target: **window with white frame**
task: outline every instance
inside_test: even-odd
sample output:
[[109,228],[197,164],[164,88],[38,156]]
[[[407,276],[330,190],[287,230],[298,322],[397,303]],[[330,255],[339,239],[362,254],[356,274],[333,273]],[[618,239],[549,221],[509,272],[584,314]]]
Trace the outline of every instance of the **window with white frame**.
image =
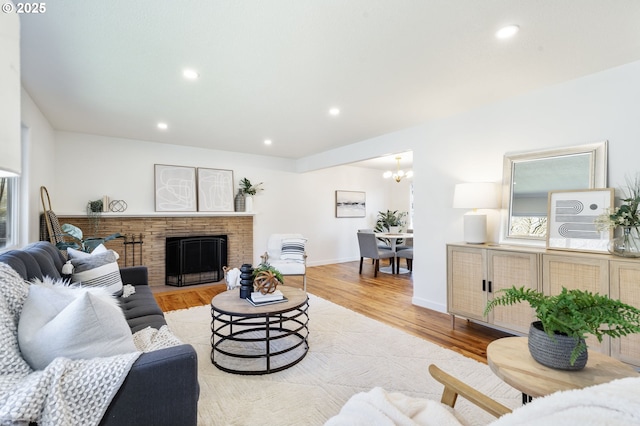
[[18,177],[0,177],[0,250],[17,245],[17,211]]

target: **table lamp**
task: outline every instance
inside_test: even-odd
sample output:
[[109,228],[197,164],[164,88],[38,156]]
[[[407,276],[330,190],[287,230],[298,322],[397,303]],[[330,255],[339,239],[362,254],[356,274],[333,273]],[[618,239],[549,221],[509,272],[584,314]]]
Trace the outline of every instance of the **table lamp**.
[[465,242],[473,244],[483,244],[486,240],[487,229],[486,222],[486,214],[477,212],[477,209],[492,209],[499,208],[499,189],[498,184],[482,182],[480,183],[462,183],[455,186],[453,208],[461,208],[474,209],[464,215],[464,238]]

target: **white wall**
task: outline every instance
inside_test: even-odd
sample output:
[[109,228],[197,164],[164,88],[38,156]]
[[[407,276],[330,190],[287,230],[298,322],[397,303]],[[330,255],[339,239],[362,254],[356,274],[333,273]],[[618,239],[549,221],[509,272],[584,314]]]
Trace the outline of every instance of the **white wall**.
[[[609,140],[609,187],[619,187],[624,184],[626,175],[634,175],[640,171],[640,121],[637,114],[640,106],[640,62],[589,76],[432,124],[424,127],[426,144],[413,150],[421,172],[416,183],[416,210],[423,219],[415,245],[421,267],[414,275],[414,303],[444,309],[446,305],[446,262],[445,243],[462,240],[462,215],[466,212],[451,208],[454,183],[468,181],[502,181],[502,160],[505,152],[568,146],[605,140]],[[490,236],[492,241],[499,240],[499,214],[495,210],[490,217]]]
[[[55,178],[57,167],[55,163],[55,141],[54,132],[48,121],[42,114],[27,92],[22,88],[21,97],[21,117],[24,135],[23,140],[23,152],[27,160],[21,176],[21,183],[24,189],[23,194],[27,193],[25,199],[21,200],[21,210],[27,213],[21,219],[27,218],[28,227],[20,226],[27,231],[21,233],[20,241],[22,245],[39,239],[39,215],[42,210],[40,195],[40,185],[55,193]],[[67,160],[63,167],[70,169],[75,169],[80,161],[75,156]]]
[[[348,166],[302,173],[293,172],[294,161],[278,158],[250,155],[142,141],[56,131],[56,191],[50,194],[59,214],[69,213],[74,214],[83,213],[87,202],[107,195],[112,199],[123,199],[128,203],[127,213],[148,213],[154,211],[154,164],[165,164],[233,170],[235,183],[245,176],[254,183],[263,182],[263,190],[254,197],[254,262],[259,262],[259,255],[263,253],[269,234],[296,232],[304,234],[308,239],[309,265],[315,265],[350,261],[360,258],[355,233],[358,228],[373,227],[378,210],[395,207],[392,196],[398,188],[382,180],[380,171]],[[335,190],[365,191],[367,196],[367,218],[335,218]]]

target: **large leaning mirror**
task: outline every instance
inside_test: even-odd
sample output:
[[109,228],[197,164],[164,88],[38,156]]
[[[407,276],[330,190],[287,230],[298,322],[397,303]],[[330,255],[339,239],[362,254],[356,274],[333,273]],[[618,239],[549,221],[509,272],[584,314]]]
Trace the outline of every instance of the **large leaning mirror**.
[[548,191],[602,188],[607,187],[607,141],[590,144],[550,150],[510,153],[504,155],[501,243],[524,244],[539,246],[546,245]]

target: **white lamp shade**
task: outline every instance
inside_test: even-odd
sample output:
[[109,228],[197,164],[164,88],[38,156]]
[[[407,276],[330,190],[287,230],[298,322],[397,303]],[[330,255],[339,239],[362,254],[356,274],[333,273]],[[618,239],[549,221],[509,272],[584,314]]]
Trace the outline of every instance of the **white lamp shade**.
[[494,183],[481,182],[477,183],[466,183],[456,184],[454,193],[453,208],[482,209],[494,209],[500,207],[500,196],[499,185]]

